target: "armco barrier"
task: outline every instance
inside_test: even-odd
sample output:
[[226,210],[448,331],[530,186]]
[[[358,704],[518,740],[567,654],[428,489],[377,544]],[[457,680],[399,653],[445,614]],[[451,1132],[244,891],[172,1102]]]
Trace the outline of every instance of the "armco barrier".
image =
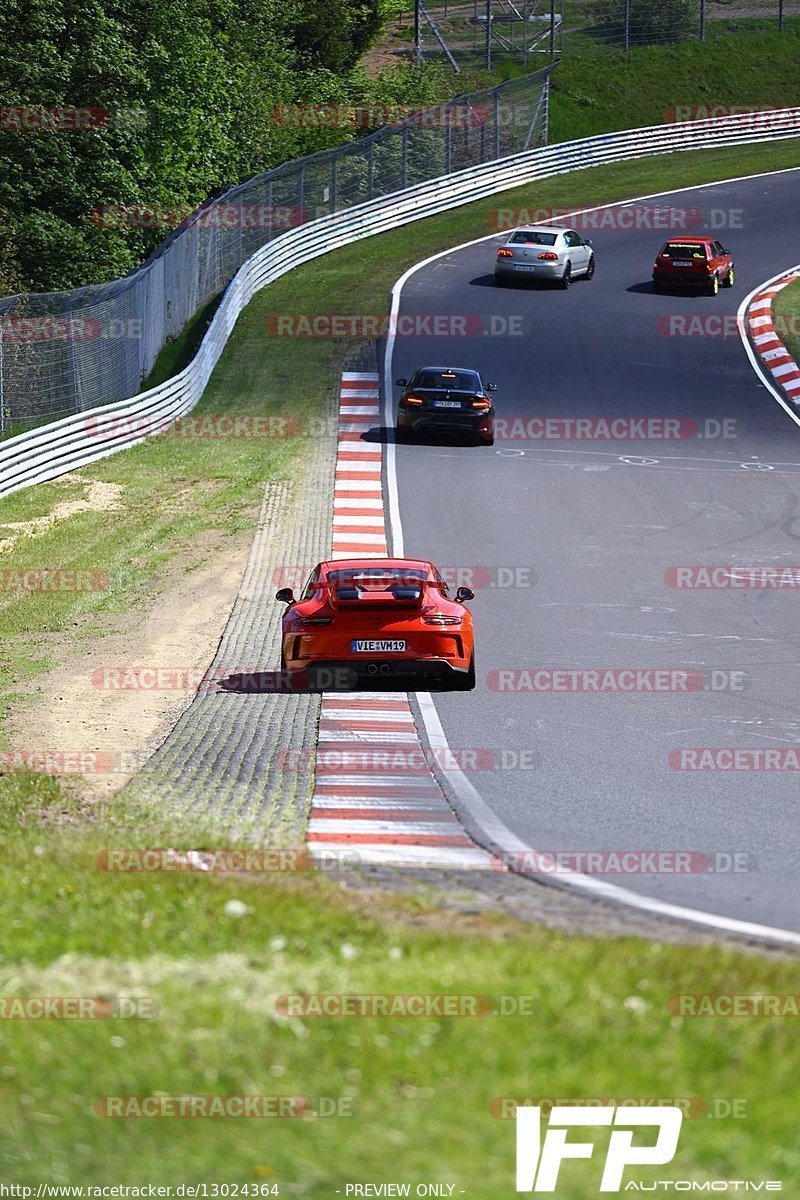
[[[161,426],[189,412],[199,400],[239,315],[256,292],[298,265],[347,244],[538,179],[606,163],[694,149],[704,149],[800,137],[800,108],[795,107],[600,135],[530,151],[436,179],[351,208],[288,231],[252,255],[232,279],[194,359],[180,374],[151,390],[124,401],[89,410],[0,443],[0,496],[55,477],[145,440],[135,427]],[[106,421],[111,431],[94,430],[92,418],[119,418],[118,422]]]

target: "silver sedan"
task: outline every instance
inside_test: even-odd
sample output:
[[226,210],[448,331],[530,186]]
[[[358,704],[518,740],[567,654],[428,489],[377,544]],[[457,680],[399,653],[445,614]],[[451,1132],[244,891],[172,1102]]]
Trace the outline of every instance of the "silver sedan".
[[591,242],[583,239],[575,230],[551,226],[524,226],[513,231],[504,245],[497,250],[495,265],[495,283],[500,284],[510,279],[522,279],[531,278],[555,281],[567,289],[574,278],[581,275],[590,280],[595,272],[595,257]]

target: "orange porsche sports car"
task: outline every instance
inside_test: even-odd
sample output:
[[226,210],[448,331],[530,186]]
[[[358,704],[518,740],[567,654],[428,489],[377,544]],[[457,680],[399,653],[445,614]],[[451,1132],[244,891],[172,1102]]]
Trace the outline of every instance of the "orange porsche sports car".
[[475,687],[475,666],[472,618],[464,604],[475,597],[471,589],[460,586],[452,599],[442,576],[431,562],[414,559],[354,559],[320,563],[311,574],[299,599],[289,587],[278,591],[275,598],[288,604],[283,618],[281,668],[289,674],[308,673],[311,688],[323,669],[328,673],[345,667],[354,679],[425,678],[465,691]]

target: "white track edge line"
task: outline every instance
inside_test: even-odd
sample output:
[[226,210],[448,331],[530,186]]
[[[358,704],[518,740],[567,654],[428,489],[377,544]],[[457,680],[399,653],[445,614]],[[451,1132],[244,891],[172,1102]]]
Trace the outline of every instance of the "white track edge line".
[[[652,899],[588,876],[563,876],[556,882],[561,886],[653,914],[679,920],[748,938],[762,939],[800,949],[800,933],[744,921]],[[448,778],[459,799],[488,841],[508,851],[515,847],[529,853],[537,853],[509,830],[491,810],[461,770],[457,768],[448,773]],[[383,399],[384,427],[393,429],[393,398],[391,365],[396,337],[394,331],[403,286],[413,274],[437,259],[499,236],[497,232],[449,248],[414,264],[392,286],[389,331],[385,342],[383,366]],[[397,484],[395,443],[393,439],[386,444],[386,481],[389,504],[389,524],[392,557],[404,557],[404,541]],[[786,168],[648,194],[621,201],[576,210],[562,215],[559,220],[583,213],[730,183],[788,173],[799,168]],[[447,740],[430,693],[417,693],[417,700],[430,743],[447,747]],[[800,427],[800,419],[789,408],[760,370],[748,342],[744,343],[752,364],[774,396]],[[788,272],[784,271],[753,291],[747,301]],[[544,882],[555,883],[551,878],[536,877]],[[502,843],[495,842],[498,835],[502,837]]]

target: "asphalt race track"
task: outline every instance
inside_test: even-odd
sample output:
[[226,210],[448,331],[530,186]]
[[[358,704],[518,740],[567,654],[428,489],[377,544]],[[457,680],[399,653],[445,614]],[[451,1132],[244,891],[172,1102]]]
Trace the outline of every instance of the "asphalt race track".
[[[397,485],[405,554],[429,557],[443,566],[488,568],[494,586],[480,586],[472,606],[477,626],[477,687],[472,693],[437,693],[435,704],[451,747],[535,752],[535,769],[496,766],[469,774],[484,801],[512,831],[538,850],[679,850],[750,855],[748,871],[609,876],[607,880],[655,898],[739,919],[800,931],[798,772],[674,770],[669,752],[696,747],[759,749],[800,746],[800,596],[792,589],[678,590],[665,582],[665,572],[678,565],[800,566],[800,430],[760,382],[735,331],[736,308],[755,286],[797,262],[800,170],[660,196],[639,206],[733,211],[736,227],[714,231],[735,253],[736,284],[714,296],[651,291],[652,258],[668,234],[651,228],[583,230],[598,254],[594,280],[575,280],[568,291],[537,285],[496,288],[492,276],[497,239],[448,253],[417,270],[403,286],[399,313],[466,316],[470,334],[461,337],[397,336],[391,376],[408,376],[422,363],[473,366],[497,384],[498,418],[676,418],[713,432],[726,420],[735,436],[636,441],[498,439],[491,449],[440,437],[396,448]],[[743,690],[653,694],[539,694],[499,691],[487,684],[490,671],[538,668],[654,668],[747,673]],[[728,314],[729,336],[666,336],[666,317]],[[521,333],[494,337],[488,330],[514,317],[521,318]]]

